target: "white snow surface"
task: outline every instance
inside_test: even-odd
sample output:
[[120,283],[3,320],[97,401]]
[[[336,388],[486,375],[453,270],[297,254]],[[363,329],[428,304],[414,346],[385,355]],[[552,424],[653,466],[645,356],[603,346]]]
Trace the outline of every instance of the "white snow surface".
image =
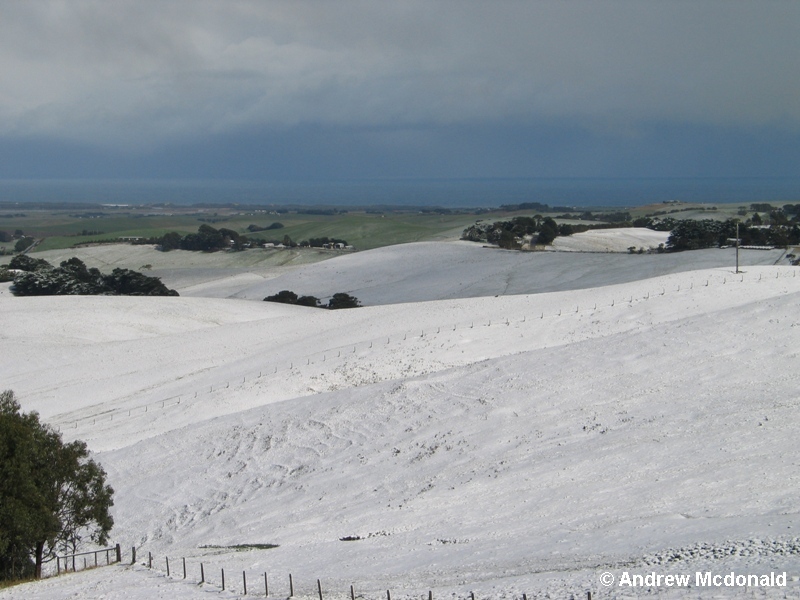
[[[233,297],[259,300],[283,290],[325,299],[337,292],[345,292],[355,296],[365,305],[375,305],[505,295],[529,294],[599,287],[692,270],[735,266],[734,249],[713,249],[667,254],[629,254],[625,251],[566,252],[550,251],[525,252],[485,247],[472,242],[422,242],[387,247],[341,256],[289,271],[249,285],[239,286]],[[741,250],[740,265],[772,265],[781,261],[785,253],[781,250]],[[601,239],[613,245],[619,236],[634,235],[613,230],[596,231],[590,241]],[[631,245],[629,237],[617,246]],[[662,237],[664,233],[645,231]],[[583,237],[583,247],[591,247]]]
[[574,234],[569,236],[559,236],[553,241],[552,248],[564,251],[597,252],[626,252],[631,248],[647,250],[658,248],[661,243],[665,245],[671,233],[642,228],[616,228],[604,230],[591,230]]
[[[288,596],[288,575],[293,574],[296,596],[316,598],[318,578],[327,598],[348,598],[350,584],[361,597],[433,597],[528,598],[639,598],[800,597],[800,446],[796,442],[800,386],[798,370],[800,278],[792,267],[752,266],[739,275],[729,268],[704,269],[569,291],[401,303],[336,311],[216,298],[0,297],[0,374],[27,410],[37,410],[68,439],[86,439],[116,491],[113,536],[130,564],[130,547],[137,546],[138,565],[107,567],[1,590],[0,599],[243,597],[243,572],[247,573],[248,596],[264,595],[263,572],[269,573],[271,595]],[[787,588],[603,587],[599,574],[691,574],[698,572],[749,574],[788,573]],[[206,583],[199,585],[199,563],[205,567]],[[186,558],[188,577],[182,580],[181,559]],[[154,570],[143,567],[152,552]],[[223,567],[228,590],[220,591]]]

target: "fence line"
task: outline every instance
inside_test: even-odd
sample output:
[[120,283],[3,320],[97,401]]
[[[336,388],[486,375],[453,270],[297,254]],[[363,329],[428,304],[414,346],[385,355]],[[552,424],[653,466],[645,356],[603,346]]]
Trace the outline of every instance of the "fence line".
[[[94,555],[94,567],[98,567],[98,554],[106,554],[106,565],[108,565],[121,562],[121,549],[119,543],[116,546],[108,548],[61,556],[56,556],[57,575],[60,575],[63,569],[65,573],[69,571],[70,559],[72,564],[72,571],[76,572],[76,557],[84,557],[84,570],[90,566],[86,562],[86,556]],[[114,560],[111,560],[111,553],[114,552]],[[62,560],[64,567],[62,569]]]
[[[199,566],[200,580],[188,579],[187,583],[215,586],[222,590],[235,593],[240,590],[239,596],[246,596],[267,598],[271,597],[285,597],[292,598],[296,596],[296,583],[293,577],[292,573],[288,573],[288,595],[285,596],[281,593],[275,594],[275,586],[270,584],[275,578],[269,578],[266,571],[259,573],[255,581],[263,580],[263,585],[257,586],[251,585],[248,593],[247,576],[247,570],[242,571],[241,587],[233,588],[230,584],[230,578],[226,579],[224,566],[219,568],[220,578],[215,582],[206,577],[207,565],[201,560]],[[314,592],[305,591],[300,597],[317,594],[319,600],[325,600],[325,593],[329,593],[338,597],[347,594],[351,600],[356,600],[356,591],[355,584],[350,584],[349,589],[344,592],[331,592],[327,590],[324,594],[321,578],[315,578]],[[448,594],[447,598],[459,600],[475,600],[475,591],[470,591],[468,595],[463,597],[453,593]],[[148,551],[148,562],[141,564],[149,569],[165,573],[154,567],[155,559],[152,554]],[[164,576],[173,579],[177,579],[176,575],[170,575],[169,566],[169,558],[165,555],[164,562],[167,566],[167,570]],[[184,556],[181,560],[184,566],[182,580],[187,580],[186,560]],[[433,590],[429,589],[427,593],[427,600],[434,600]],[[592,590],[587,590],[584,597],[588,600],[592,600]],[[386,600],[391,600],[391,590],[387,588],[385,596]],[[517,600],[528,600],[527,593],[523,593]],[[136,547],[132,550],[133,560],[131,564],[135,563]],[[359,593],[358,597],[364,599],[368,598],[365,593]],[[375,594],[375,600],[382,599],[383,595]],[[573,598],[581,597],[573,595]],[[284,587],[283,593],[287,591]]]
[[[498,320],[489,318],[484,321],[459,322],[428,329],[418,329],[395,334],[386,338],[380,337],[349,344],[339,345],[300,358],[296,361],[289,361],[289,365],[279,362],[269,363],[258,371],[243,375],[241,383],[233,382],[235,387],[286,371],[293,373],[296,369],[329,362],[328,358],[336,361],[354,354],[367,352],[377,344],[407,343],[446,332],[484,327],[519,325],[526,323],[530,324],[547,319],[587,313],[600,309],[632,304],[636,301],[647,301],[651,298],[693,289],[695,282],[691,282],[688,288],[679,284],[676,288],[658,287],[656,291],[647,291],[635,296],[631,294],[620,299],[612,298],[610,303],[600,304],[594,302],[582,308],[579,304],[565,308],[560,308],[557,313],[547,314],[543,311],[532,314],[523,314],[522,319],[512,321],[507,317]],[[224,381],[188,393],[176,394],[132,408],[110,409],[98,414],[69,420],[58,426],[59,430],[77,429],[79,425],[95,425],[99,422],[111,422],[116,418],[134,418],[145,415],[152,410],[161,410],[192,402],[221,389],[230,389],[232,381]],[[745,283],[743,272],[724,276],[712,275],[697,287],[709,287],[711,283],[727,285],[729,278],[732,283]],[[775,278],[786,277],[796,277],[796,269],[791,269],[791,275],[777,271]],[[748,278],[747,283],[757,283],[767,279],[760,273],[758,279]]]

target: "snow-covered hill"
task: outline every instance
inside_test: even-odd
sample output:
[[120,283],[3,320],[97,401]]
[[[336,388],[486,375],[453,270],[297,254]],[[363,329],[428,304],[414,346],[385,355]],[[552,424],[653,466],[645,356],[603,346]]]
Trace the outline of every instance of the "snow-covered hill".
[[[259,300],[283,290],[325,298],[337,292],[346,292],[357,297],[366,305],[374,305],[502,295],[531,294],[598,287],[698,269],[734,267],[734,249],[712,249],[670,254],[631,254],[616,252],[523,252],[487,248],[473,242],[421,242],[386,247],[330,259],[240,288],[235,297]],[[632,234],[609,229],[564,238],[564,249],[621,247],[625,244],[631,245]],[[740,258],[742,265],[774,265],[785,255],[782,250],[742,250]],[[664,233],[646,231],[662,238]]]
[[[297,595],[314,596],[319,577],[329,597],[348,597],[351,583],[365,597],[417,595],[496,597],[585,597],[587,589],[597,597],[744,597],[753,590],[602,587],[600,573],[715,573],[788,571],[788,588],[755,590],[763,597],[797,597],[800,592],[800,447],[796,442],[800,381],[798,370],[800,278],[788,267],[748,267],[743,275],[719,267],[571,291],[372,306],[350,311],[325,311],[257,302],[200,298],[1,298],[0,365],[4,386],[15,390],[25,409],[37,409],[68,438],[85,438],[107,470],[116,494],[116,541],[154,554],[162,570],[164,557],[187,558],[191,582],[118,567],[0,592],[0,598],[100,598],[205,597],[219,586],[219,569],[256,578],[268,570],[277,595],[288,595],[288,573],[295,577]],[[230,578],[225,598],[241,594],[241,577]],[[200,561],[206,565],[211,583],[196,587]],[[105,585],[103,571],[119,579],[118,587]]]

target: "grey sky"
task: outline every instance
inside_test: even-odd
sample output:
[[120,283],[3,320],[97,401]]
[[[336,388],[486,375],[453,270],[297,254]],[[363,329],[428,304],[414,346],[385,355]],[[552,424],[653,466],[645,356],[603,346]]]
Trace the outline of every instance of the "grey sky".
[[[752,139],[768,148],[773,134],[794,153],[800,134],[800,3],[791,1],[681,1],[659,0],[603,1],[289,1],[233,2],[192,0],[126,1],[0,1],[0,142],[10,154],[14,145],[52,142],[98,152],[104,148],[139,159],[169,148],[188,153],[198,142],[234,146],[239,135],[249,144],[278,138],[299,153],[309,129],[331,130],[351,144],[354,158],[378,151],[397,161],[416,148],[450,148],[442,131],[471,130],[468,143],[503,152],[502,131],[529,131],[532,137],[552,136],[556,146],[607,140],[612,147],[634,147],[662,131],[711,132],[721,138]],[[480,152],[472,148],[474,169],[480,170]],[[309,152],[321,152],[318,139]],[[536,138],[527,144],[536,152]]]

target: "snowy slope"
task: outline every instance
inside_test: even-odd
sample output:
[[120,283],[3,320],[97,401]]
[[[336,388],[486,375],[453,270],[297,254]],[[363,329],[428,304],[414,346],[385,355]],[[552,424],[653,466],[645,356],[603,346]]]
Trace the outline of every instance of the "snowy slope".
[[562,251],[593,252],[627,252],[629,248],[648,250],[657,248],[661,245],[665,245],[669,237],[669,232],[657,231],[639,227],[599,230],[591,230],[567,236],[559,236],[553,241],[552,248]]
[[[234,297],[260,300],[287,288],[301,295],[312,295],[324,299],[337,292],[353,294],[366,305],[373,305],[503,295],[529,294],[599,287],[669,274],[701,269],[733,267],[735,260],[734,249],[714,249],[670,254],[632,255],[626,253],[588,252],[522,252],[488,248],[472,242],[420,242],[376,249],[338,257],[286,273],[251,285],[235,293]],[[600,232],[586,232],[594,237],[575,240],[566,237],[564,244],[579,244],[581,248],[619,246],[618,236],[617,229]],[[741,250],[741,265],[773,265],[782,258],[783,251]],[[625,238],[622,244],[632,245],[631,238]]]
[[[573,291],[389,305],[333,312],[263,303],[195,298],[1,298],[0,372],[27,409],[37,409],[67,437],[89,440],[117,492],[114,537],[123,545],[162,557],[187,558],[193,583],[202,559],[214,577],[203,587],[135,569],[110,568],[120,585],[106,586],[101,570],[0,592],[0,598],[200,598],[219,591],[219,569],[275,577],[275,594],[288,594],[286,579],[293,572],[301,596],[316,594],[315,579],[343,598],[352,584],[369,597],[386,592],[464,596],[473,589],[479,597],[561,596],[639,597],[649,592],[601,587],[599,572],[692,572],[705,569],[751,572],[790,571],[789,588],[765,591],[767,597],[798,597],[800,568],[797,420],[800,380],[797,373],[800,279],[791,268],[751,267],[739,276],[726,269],[683,272],[641,281]],[[662,597],[733,597],[738,590],[655,590]],[[268,543],[279,548],[236,552],[223,547]],[[239,576],[228,586],[242,592]]]

